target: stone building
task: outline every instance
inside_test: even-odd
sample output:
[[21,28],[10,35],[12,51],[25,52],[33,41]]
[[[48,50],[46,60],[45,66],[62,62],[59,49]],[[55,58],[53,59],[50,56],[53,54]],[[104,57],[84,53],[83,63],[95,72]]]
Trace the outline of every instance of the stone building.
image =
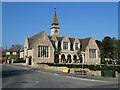
[[26,37],[24,45],[21,51],[20,52],[20,58],[28,59],[26,58],[30,57],[32,57],[28,60],[30,64],[45,63],[76,63],[93,64],[100,64],[100,56],[99,58],[100,51],[96,43],[94,38],[93,37],[83,38],[85,39],[74,38],[70,38],[66,35],[62,36],[60,36],[60,31],[59,24],[56,13],[56,11],[55,9],[53,20],[51,26],[51,31],[50,35],[46,35],[46,33],[45,32],[41,32],[35,35],[30,37]]

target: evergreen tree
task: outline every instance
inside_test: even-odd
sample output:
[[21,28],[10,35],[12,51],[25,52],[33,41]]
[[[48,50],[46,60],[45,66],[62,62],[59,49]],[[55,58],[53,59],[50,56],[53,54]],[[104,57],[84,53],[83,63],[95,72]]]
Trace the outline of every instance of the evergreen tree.
[[108,63],[114,62],[113,61],[113,59],[116,63],[116,60],[119,64],[120,62],[120,40],[118,40],[115,38],[114,37],[112,38],[108,36],[104,37],[104,39],[102,41],[96,40],[96,42],[100,50],[100,54],[101,58],[102,62],[101,60],[102,64],[104,63],[105,64],[106,63],[105,58],[109,59],[112,61]]
[[101,46],[102,52],[102,57],[105,58],[113,59],[113,53],[114,49],[113,44],[113,39],[112,41],[111,37],[108,36],[106,37],[102,40],[102,48]]

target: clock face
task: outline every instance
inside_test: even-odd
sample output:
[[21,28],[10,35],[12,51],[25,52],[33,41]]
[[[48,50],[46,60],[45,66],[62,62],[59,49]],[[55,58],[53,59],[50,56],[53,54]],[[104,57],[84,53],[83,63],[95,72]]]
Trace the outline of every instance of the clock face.
[[55,30],[55,33],[58,33],[58,30]]

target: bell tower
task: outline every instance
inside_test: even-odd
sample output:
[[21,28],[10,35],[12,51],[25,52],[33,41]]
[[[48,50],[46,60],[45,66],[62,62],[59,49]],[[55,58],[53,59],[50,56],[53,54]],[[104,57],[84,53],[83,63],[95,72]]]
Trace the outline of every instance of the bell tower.
[[53,20],[51,25],[53,26],[49,29],[51,29],[51,34],[49,35],[53,36],[57,36],[56,37],[60,36],[60,31],[58,30],[60,30],[58,21],[56,13],[56,8],[54,8],[54,15]]

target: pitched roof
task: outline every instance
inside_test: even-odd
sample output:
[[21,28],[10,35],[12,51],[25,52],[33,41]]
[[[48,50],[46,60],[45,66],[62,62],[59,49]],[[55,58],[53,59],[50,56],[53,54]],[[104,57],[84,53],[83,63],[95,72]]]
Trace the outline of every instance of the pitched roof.
[[70,42],[73,43],[75,39],[76,38],[69,38]]
[[83,39],[79,39],[82,45],[82,46],[81,50],[84,51],[85,51],[86,48],[89,42],[90,38],[90,37]]
[[[90,38],[90,37],[83,39],[79,39],[79,40],[82,45],[82,46],[81,50],[84,51],[85,51],[86,48],[89,42]],[[73,43],[75,39],[76,38],[69,38],[70,42]]]
[[14,46],[13,44],[12,47],[6,51],[13,52],[17,52],[17,51]]
[[29,45],[29,49],[32,49],[34,44],[38,39],[44,32],[41,32],[37,34],[32,36],[33,37],[28,38]]
[[59,25],[56,13],[56,8],[54,11],[54,15],[52,23],[52,25],[56,24],[54,25]]
[[52,36],[48,36],[48,37],[51,41]]
[[56,37],[59,42],[61,42],[64,37],[64,36],[60,37]]
[[[41,32],[29,38],[28,39],[29,45],[29,49],[32,49],[34,44],[38,39],[44,32]],[[90,37],[83,39],[79,39],[79,40],[82,45],[82,46],[81,50],[84,51],[85,51],[86,48],[89,42],[90,38]],[[60,37],[56,37],[56,38],[60,43],[64,37],[64,36]],[[69,38],[70,42],[73,43],[75,39],[76,38]],[[51,40],[52,36],[48,36],[49,40]]]

